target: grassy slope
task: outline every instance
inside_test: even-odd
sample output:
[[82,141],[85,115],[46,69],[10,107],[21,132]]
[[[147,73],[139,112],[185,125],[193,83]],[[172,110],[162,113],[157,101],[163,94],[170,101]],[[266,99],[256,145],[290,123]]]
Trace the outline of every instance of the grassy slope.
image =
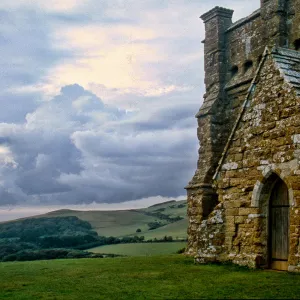
[[58,211],[52,212],[47,214],[47,216],[65,216],[69,215],[76,216],[82,220],[87,221],[91,224],[93,229],[101,236],[112,236],[119,237],[135,233],[137,228],[144,230],[148,229],[147,223],[152,222],[156,220],[156,218],[149,216],[147,216],[140,212],[128,210],[118,211],[79,211],[65,210],[63,211]]
[[93,248],[86,250],[95,253],[101,253],[118,254],[130,256],[139,256],[160,255],[171,254],[175,253],[180,249],[186,247],[186,242],[177,242],[167,243],[161,242],[159,243],[137,243],[125,244],[107,245]]
[[[187,203],[186,200],[182,200],[182,201],[171,202],[167,202],[159,204],[154,205],[144,209],[141,209],[141,211],[148,212],[154,212],[159,209],[164,208],[165,210],[161,213],[175,217],[176,216],[186,217],[186,213],[187,209],[186,204]],[[183,204],[186,206],[179,208],[177,206],[181,204]]]
[[[81,219],[89,222],[97,233],[102,236],[111,236],[120,237],[134,235],[145,236],[146,239],[157,238],[162,238],[164,235],[182,238],[187,238],[187,227],[186,206],[181,208],[176,207],[181,204],[186,204],[186,201],[173,201],[152,206],[148,208],[136,210],[106,211],[84,211],[62,210],[56,211],[36,217],[48,217],[71,216],[76,216]],[[172,217],[180,216],[186,219],[154,230],[149,231],[147,223],[157,221],[161,221],[156,217],[148,215],[144,213],[152,213],[161,208],[165,208],[165,210],[161,212]],[[135,232],[139,227],[142,231],[139,235]],[[175,206],[175,209],[170,207]]]
[[202,265],[194,265],[193,260],[179,255],[166,256],[117,258],[111,259],[87,259],[4,263],[0,263],[0,299],[21,299],[25,300],[46,299],[68,300],[95,299],[197,299],[201,298],[212,299],[226,298],[231,299],[259,299],[286,299],[299,298],[300,293],[299,276],[281,272],[259,271],[252,271],[230,266]]
[[144,236],[146,241],[147,240],[156,238],[158,239],[162,238],[167,235],[168,236],[172,236],[174,240],[175,239],[184,239],[187,237],[187,233],[188,221],[186,218],[184,219],[164,226],[156,229],[136,234],[138,236]]

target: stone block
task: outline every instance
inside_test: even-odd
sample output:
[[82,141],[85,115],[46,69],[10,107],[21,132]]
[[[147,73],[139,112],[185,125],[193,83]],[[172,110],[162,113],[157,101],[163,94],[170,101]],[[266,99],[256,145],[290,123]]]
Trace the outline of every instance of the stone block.
[[234,219],[234,223],[237,224],[239,224],[244,223],[247,218],[247,216],[236,216]]
[[227,224],[234,225],[235,217],[233,216],[225,216],[225,223]]
[[250,214],[256,214],[260,211],[256,208],[245,208],[241,207],[240,209],[239,207],[238,215],[241,216],[248,216]]
[[228,208],[230,209],[226,209],[225,212],[225,216],[235,216],[239,215],[239,208]]

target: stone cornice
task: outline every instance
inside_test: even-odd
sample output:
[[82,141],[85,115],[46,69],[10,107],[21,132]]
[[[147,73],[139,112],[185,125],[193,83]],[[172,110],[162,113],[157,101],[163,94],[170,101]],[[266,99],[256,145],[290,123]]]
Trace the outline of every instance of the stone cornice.
[[233,14],[233,10],[217,6],[199,17],[203,20],[204,24],[205,23],[209,21],[211,19],[215,17],[220,17],[227,18],[231,19]]

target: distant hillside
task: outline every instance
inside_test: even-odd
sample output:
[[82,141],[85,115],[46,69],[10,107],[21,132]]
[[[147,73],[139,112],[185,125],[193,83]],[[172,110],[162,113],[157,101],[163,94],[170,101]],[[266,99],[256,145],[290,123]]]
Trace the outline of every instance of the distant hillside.
[[[0,261],[32,260],[62,258],[112,256],[122,254],[128,255],[128,250],[132,255],[157,254],[164,248],[164,253],[173,253],[184,246],[187,233],[186,201],[170,201],[142,209],[114,211],[79,211],[64,209],[51,212],[43,215],[6,222],[0,224]],[[156,245],[163,242],[168,242],[167,248],[163,244]],[[91,249],[85,252],[81,250]]]
[[[187,237],[187,217],[186,213],[187,209],[187,204],[186,200],[178,201],[173,200],[158,204],[153,205],[147,208],[141,209],[122,210],[114,211],[86,211],[68,210],[66,209],[54,211],[43,215],[35,216],[35,218],[52,217],[60,217],[75,216],[82,220],[91,223],[92,229],[97,232],[99,236],[108,236],[121,237],[138,235],[136,236],[145,236],[145,239],[163,238],[166,235],[183,239]],[[150,229],[149,223],[153,227],[159,226],[156,228]]]
[[174,200],[169,200],[171,201],[162,202],[164,203],[159,203],[149,206],[149,208],[157,207],[160,206],[164,206],[168,204],[175,203],[177,202]]

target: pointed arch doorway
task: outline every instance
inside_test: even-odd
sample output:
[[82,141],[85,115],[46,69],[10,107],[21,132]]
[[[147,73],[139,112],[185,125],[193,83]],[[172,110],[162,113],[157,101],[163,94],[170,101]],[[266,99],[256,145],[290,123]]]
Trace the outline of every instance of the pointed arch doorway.
[[282,270],[288,270],[289,243],[289,227],[290,223],[289,216],[289,200],[288,189],[284,181],[277,177],[273,188],[271,194],[269,204],[269,265],[271,269]]

